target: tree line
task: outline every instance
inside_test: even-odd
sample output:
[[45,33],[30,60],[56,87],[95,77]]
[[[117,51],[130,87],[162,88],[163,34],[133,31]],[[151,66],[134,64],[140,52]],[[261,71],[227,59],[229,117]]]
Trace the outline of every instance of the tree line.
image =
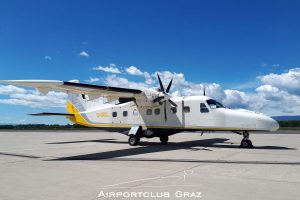
[[289,121],[280,121],[278,122],[281,128],[282,127],[300,127],[300,120],[291,120]]
[[53,124],[20,124],[16,125],[0,125],[0,129],[8,129],[25,130],[53,130],[74,129],[88,129],[91,127],[87,127],[77,124],[72,124],[74,125],[69,124],[65,125]]

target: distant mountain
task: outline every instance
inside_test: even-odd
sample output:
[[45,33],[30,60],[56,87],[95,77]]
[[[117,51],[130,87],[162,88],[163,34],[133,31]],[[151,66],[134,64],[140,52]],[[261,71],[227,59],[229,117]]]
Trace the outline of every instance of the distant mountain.
[[300,120],[300,115],[296,115],[298,116],[273,116],[272,118],[278,121],[285,121],[296,120]]

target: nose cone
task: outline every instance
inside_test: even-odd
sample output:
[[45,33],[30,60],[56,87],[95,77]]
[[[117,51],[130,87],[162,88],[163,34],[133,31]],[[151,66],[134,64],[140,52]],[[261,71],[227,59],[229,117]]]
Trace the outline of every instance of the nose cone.
[[275,131],[279,129],[279,125],[277,121],[271,118],[270,119],[270,129],[271,131]]
[[277,121],[267,116],[263,116],[261,120],[262,124],[265,129],[266,130],[271,131],[275,131],[279,129],[279,125]]
[[279,129],[279,125],[277,121],[265,115],[261,114],[256,114],[257,124],[256,128],[259,130],[266,131],[275,131]]

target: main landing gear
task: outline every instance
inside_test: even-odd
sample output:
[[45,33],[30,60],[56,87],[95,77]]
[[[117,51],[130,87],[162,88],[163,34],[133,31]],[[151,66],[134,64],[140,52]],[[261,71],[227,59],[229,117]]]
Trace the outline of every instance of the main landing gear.
[[128,133],[128,137],[129,136],[128,142],[130,146],[135,146],[139,144],[141,136],[142,137],[150,138],[154,137],[158,137],[159,136],[160,140],[162,144],[166,144],[168,141],[170,136],[166,135],[153,135],[153,132],[150,131],[150,132],[143,131],[142,126],[136,125],[134,126],[132,126]]
[[168,136],[162,136],[161,135],[160,140],[162,144],[166,144],[168,142],[169,138]]
[[[130,135],[128,141],[128,142],[130,146],[134,146],[138,145],[140,141],[140,137],[137,135]],[[161,136],[159,137],[162,144],[166,144],[168,142],[169,138],[168,136]]]
[[249,138],[249,133],[248,131],[244,131],[242,132],[243,138],[240,145],[241,148],[253,148],[253,145],[250,139]]

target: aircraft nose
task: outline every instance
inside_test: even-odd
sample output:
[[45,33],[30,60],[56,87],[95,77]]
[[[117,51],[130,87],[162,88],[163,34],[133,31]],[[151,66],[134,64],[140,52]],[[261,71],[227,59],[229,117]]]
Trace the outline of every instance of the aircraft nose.
[[269,130],[271,131],[275,131],[279,129],[279,125],[277,121],[269,117],[267,117],[266,121],[267,119],[267,123],[269,126]]
[[270,131],[275,131],[279,129],[279,125],[277,121],[273,119],[272,118],[265,115],[260,114],[260,119],[258,121],[258,127],[261,127],[261,130]]
[[273,119],[270,120],[272,120],[271,123],[271,131],[275,131],[279,129],[279,125],[277,121]]

